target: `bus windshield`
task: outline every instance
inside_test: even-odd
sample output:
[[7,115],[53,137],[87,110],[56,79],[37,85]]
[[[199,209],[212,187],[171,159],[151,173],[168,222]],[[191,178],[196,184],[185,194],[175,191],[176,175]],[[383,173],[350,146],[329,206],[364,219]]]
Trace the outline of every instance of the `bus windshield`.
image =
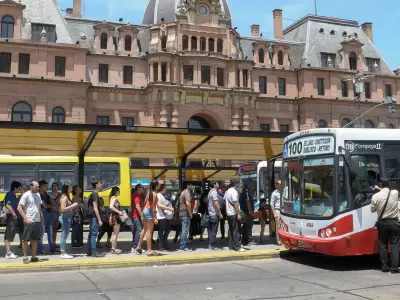
[[281,208],[283,213],[302,216],[307,216],[328,217],[333,215],[333,204],[334,182],[333,178],[334,170],[334,157],[326,157],[324,158],[313,158],[289,161],[284,163],[282,171],[282,204]]

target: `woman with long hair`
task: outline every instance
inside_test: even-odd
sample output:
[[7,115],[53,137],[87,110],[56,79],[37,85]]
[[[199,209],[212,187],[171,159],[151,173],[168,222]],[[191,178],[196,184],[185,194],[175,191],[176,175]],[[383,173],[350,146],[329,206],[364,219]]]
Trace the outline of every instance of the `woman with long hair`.
[[70,196],[73,190],[71,185],[64,184],[62,188],[60,200],[60,212],[59,221],[62,227],[60,243],[61,259],[72,259],[73,256],[66,254],[66,243],[68,235],[70,230],[73,211],[78,205],[78,203],[72,203]]
[[158,200],[156,192],[155,192],[158,185],[158,180],[153,180],[150,184],[148,192],[145,199],[144,208],[142,214],[143,221],[144,227],[141,233],[139,242],[138,246],[136,250],[137,253],[142,253],[142,246],[144,237],[146,236],[147,250],[147,256],[154,256],[158,254],[152,251],[152,236],[154,225],[156,218],[156,208]]
[[166,190],[166,184],[161,184],[158,188],[157,196],[158,200],[156,208],[157,208],[158,229],[159,251],[169,251],[168,242],[168,238],[170,231],[170,219],[172,219],[174,211],[170,202],[165,198]]
[[83,204],[83,200],[81,197],[82,190],[79,185],[74,185],[72,188],[72,201],[73,203],[77,203],[79,205],[73,210],[72,223],[71,221],[72,231],[72,235],[71,244],[72,248],[81,248],[83,245],[83,216],[81,213]]
[[122,222],[121,220],[121,216],[123,215],[118,197],[120,194],[120,188],[116,186],[115,186],[111,188],[110,197],[110,207],[109,205],[110,213],[110,219],[109,223],[113,228],[112,242],[110,243],[112,244],[111,251],[112,254],[121,254],[122,252],[121,250],[117,248],[117,243],[118,237],[120,230],[120,226]]

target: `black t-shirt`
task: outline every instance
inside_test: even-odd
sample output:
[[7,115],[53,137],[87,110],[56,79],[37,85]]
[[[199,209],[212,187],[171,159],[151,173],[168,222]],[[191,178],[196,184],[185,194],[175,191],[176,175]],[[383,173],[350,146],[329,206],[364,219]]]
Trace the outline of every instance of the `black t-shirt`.
[[[40,194],[40,195],[42,202],[48,205],[50,205],[50,202],[51,198],[47,192],[43,194]],[[51,209],[49,208],[44,208],[42,205],[42,209],[48,210],[46,211],[50,213],[51,211]]]
[[89,197],[88,206],[88,216],[90,217],[94,217],[95,213],[94,215],[93,203],[95,202],[97,204],[97,208],[99,208],[99,197],[98,192],[94,191]]

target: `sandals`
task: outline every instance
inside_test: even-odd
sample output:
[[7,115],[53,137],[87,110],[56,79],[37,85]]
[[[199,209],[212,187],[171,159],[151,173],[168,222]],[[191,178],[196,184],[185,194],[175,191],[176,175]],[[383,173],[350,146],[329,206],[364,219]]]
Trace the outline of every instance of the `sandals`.
[[122,252],[122,250],[118,249],[111,249],[111,254],[121,254]]
[[147,255],[148,257],[153,256],[159,256],[159,254],[158,253],[153,251],[153,252],[148,253]]

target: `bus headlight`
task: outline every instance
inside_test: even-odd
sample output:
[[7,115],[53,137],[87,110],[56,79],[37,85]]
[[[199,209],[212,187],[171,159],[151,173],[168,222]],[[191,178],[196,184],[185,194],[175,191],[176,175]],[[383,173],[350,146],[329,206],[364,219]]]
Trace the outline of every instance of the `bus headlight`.
[[326,231],[326,236],[329,237],[332,235],[332,230],[330,228],[326,229],[325,233]]
[[320,236],[323,237],[327,236],[326,235],[326,234],[325,230],[321,230],[320,232]]

